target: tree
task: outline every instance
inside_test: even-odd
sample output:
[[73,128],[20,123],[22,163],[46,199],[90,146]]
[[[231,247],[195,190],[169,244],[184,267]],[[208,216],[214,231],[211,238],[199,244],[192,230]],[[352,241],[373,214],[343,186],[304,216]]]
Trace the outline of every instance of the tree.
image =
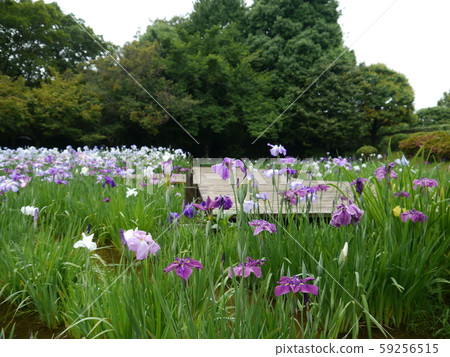
[[51,80],[47,80],[41,87],[32,89],[31,113],[34,119],[33,126],[33,131],[34,137],[38,145],[43,144],[47,146],[65,146],[69,144],[95,144],[103,137],[97,134],[102,107],[98,99],[92,91],[83,83],[81,74],[75,75],[68,70],[62,75],[55,71]]
[[450,122],[450,91],[444,93],[442,98],[438,102],[436,106],[427,108],[424,108],[417,111],[418,123],[421,127],[432,129],[440,129],[444,130],[449,128]]
[[270,71],[277,88],[277,93],[282,95],[287,87],[293,84],[297,85],[307,74],[312,65],[329,51],[343,46],[342,35],[338,21],[337,1],[325,0],[306,1],[302,0],[283,0],[274,2],[270,0],[256,0],[248,13],[246,22],[248,35],[248,41],[251,51],[261,53],[258,65],[260,70]]
[[[38,86],[42,80],[48,77],[50,67],[62,72],[68,69],[73,69],[78,64],[87,62],[93,59],[103,52],[102,48],[91,37],[96,37],[98,41],[103,47],[107,46],[101,37],[97,37],[90,28],[85,26],[86,32],[68,15],[64,14],[56,3],[46,4],[42,1],[22,0],[18,1],[7,0],[0,2],[0,72],[15,79],[21,76],[25,78],[26,84],[30,86]],[[77,21],[83,23],[79,18]]]
[[444,92],[443,97],[438,101],[437,105],[441,107],[450,108],[450,91],[446,92]]
[[[358,100],[359,88],[359,74],[356,67],[353,54],[346,54],[316,82],[305,92],[305,88],[292,89],[288,92],[293,96],[288,99],[292,102],[302,95],[286,114],[282,130],[287,133],[283,140],[288,146],[303,154],[318,155],[327,152],[339,153],[341,154],[351,152],[362,144],[363,129],[361,125],[362,115]],[[310,74],[306,79],[306,83],[312,83],[329,65],[341,53],[341,49],[337,49],[335,53],[331,53],[317,61],[310,70]]]
[[[358,90],[355,77],[356,60],[353,52],[344,50],[341,30],[338,21],[337,1],[327,0],[306,1],[302,0],[283,0],[277,1],[257,0],[247,14],[248,43],[252,51],[259,54],[255,62],[255,67],[260,71],[265,71],[270,75],[272,87],[271,96],[276,99],[280,109],[278,114],[271,119],[277,122],[264,134],[263,138],[275,131],[281,139],[289,148],[290,152],[301,155],[322,151],[349,150],[358,145],[360,136],[359,111],[356,96]],[[329,67],[339,56],[339,60],[333,66]]]
[[[182,125],[189,125],[195,127],[195,119],[182,114],[188,112],[195,102],[176,85],[164,77],[166,67],[160,56],[160,45],[156,43],[136,42],[126,44],[118,54],[117,60],[120,66],[109,57],[101,58],[93,62],[91,70],[86,72],[86,81],[95,88],[103,103],[102,123],[101,132],[105,137],[108,144],[113,145],[118,142],[130,144],[147,144],[151,136],[158,134],[161,126],[166,123],[172,121],[167,111],[175,118],[180,120]],[[128,72],[137,80],[135,81],[126,73]]]
[[[176,83],[197,102],[187,114],[198,121],[187,126],[187,130],[198,133],[197,137],[202,146],[202,152],[192,146],[194,153],[207,156],[229,154],[243,154],[246,148],[251,148],[251,139],[249,131],[263,121],[267,121],[273,112],[274,100],[268,96],[270,89],[268,80],[264,74],[259,73],[253,69],[254,56],[250,53],[248,47],[241,39],[242,34],[235,23],[231,22],[226,26],[214,25],[210,28],[190,33],[188,24],[182,21],[172,27],[170,23],[160,21],[148,27],[140,41],[158,41],[162,43],[161,51],[164,55],[164,61],[167,65],[166,77]],[[196,16],[192,14],[188,22]]]
[[188,23],[186,21],[186,27],[189,33],[193,34],[197,32],[204,34],[209,29],[215,26],[218,26],[223,29],[233,23],[239,27],[242,27],[246,10],[245,2],[242,0],[197,0],[193,6],[194,11],[190,14]]
[[383,128],[390,128],[405,123],[412,123],[415,119],[413,103],[414,99],[414,94],[413,90],[405,76],[388,68],[383,64],[378,64],[367,66],[362,63],[359,67],[361,76],[360,85],[361,90],[360,103],[364,118],[365,130],[370,140],[372,146],[376,146],[380,138],[379,131]]
[[5,147],[7,142],[9,146],[14,144],[15,139],[20,135],[30,135],[30,130],[33,120],[30,114],[28,105],[30,98],[30,90],[25,85],[23,77],[13,82],[8,76],[0,74],[0,134]]

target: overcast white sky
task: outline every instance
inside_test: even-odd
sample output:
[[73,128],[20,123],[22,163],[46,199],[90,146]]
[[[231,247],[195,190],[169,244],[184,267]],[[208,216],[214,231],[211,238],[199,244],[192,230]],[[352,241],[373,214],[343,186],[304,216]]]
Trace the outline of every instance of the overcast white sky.
[[[436,105],[444,92],[450,90],[450,22],[448,18],[450,11],[450,0],[339,0],[342,15],[339,21],[344,33],[345,44],[355,51],[358,62],[363,62],[367,64],[384,63],[390,68],[406,75],[415,92],[415,108],[419,109]],[[105,40],[121,45],[128,41],[132,41],[139,28],[144,32],[150,20],[183,16],[193,11],[193,0],[55,0],[64,12],[69,12],[82,19],[98,34],[103,36]],[[254,0],[246,0],[246,4],[251,4]],[[54,0],[43,0],[48,3]],[[379,15],[383,16],[377,22]]]

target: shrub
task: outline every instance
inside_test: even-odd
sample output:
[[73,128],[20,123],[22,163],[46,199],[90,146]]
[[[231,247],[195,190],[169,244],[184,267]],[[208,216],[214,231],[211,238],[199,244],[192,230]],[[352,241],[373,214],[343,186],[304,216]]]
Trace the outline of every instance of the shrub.
[[399,145],[400,141],[402,141],[408,138],[410,134],[403,133],[399,133],[391,136],[385,136],[381,141],[379,146],[381,152],[387,151],[388,148],[390,144],[390,147],[391,151],[398,151],[399,149]]
[[399,147],[405,154],[410,155],[415,155],[420,148],[424,147],[424,153],[426,156],[429,155],[433,158],[440,160],[445,159],[450,157],[450,136],[449,132],[443,131],[436,131],[434,132],[421,132],[413,134],[409,137],[399,143]]
[[366,145],[361,147],[356,151],[357,156],[363,156],[366,158],[370,156],[372,154],[377,154],[378,151],[377,148],[376,148],[372,146]]

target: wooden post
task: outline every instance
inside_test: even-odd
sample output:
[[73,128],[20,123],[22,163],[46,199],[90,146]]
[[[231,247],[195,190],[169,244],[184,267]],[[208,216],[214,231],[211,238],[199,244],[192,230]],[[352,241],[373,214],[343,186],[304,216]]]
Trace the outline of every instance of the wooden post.
[[190,168],[186,173],[185,195],[185,204],[189,204],[190,203],[195,202],[198,197],[197,192],[197,187],[194,186],[193,181],[193,175],[192,168]]

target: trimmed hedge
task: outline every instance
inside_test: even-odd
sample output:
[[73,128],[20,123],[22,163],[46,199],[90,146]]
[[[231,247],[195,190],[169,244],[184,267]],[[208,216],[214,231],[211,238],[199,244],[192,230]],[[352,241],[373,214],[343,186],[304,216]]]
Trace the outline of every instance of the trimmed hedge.
[[420,148],[424,146],[424,152],[425,156],[429,155],[437,160],[441,160],[450,158],[450,133],[447,131],[436,131],[434,132],[420,132],[413,134],[404,140],[400,141],[399,148],[406,154],[411,156],[415,155]]

